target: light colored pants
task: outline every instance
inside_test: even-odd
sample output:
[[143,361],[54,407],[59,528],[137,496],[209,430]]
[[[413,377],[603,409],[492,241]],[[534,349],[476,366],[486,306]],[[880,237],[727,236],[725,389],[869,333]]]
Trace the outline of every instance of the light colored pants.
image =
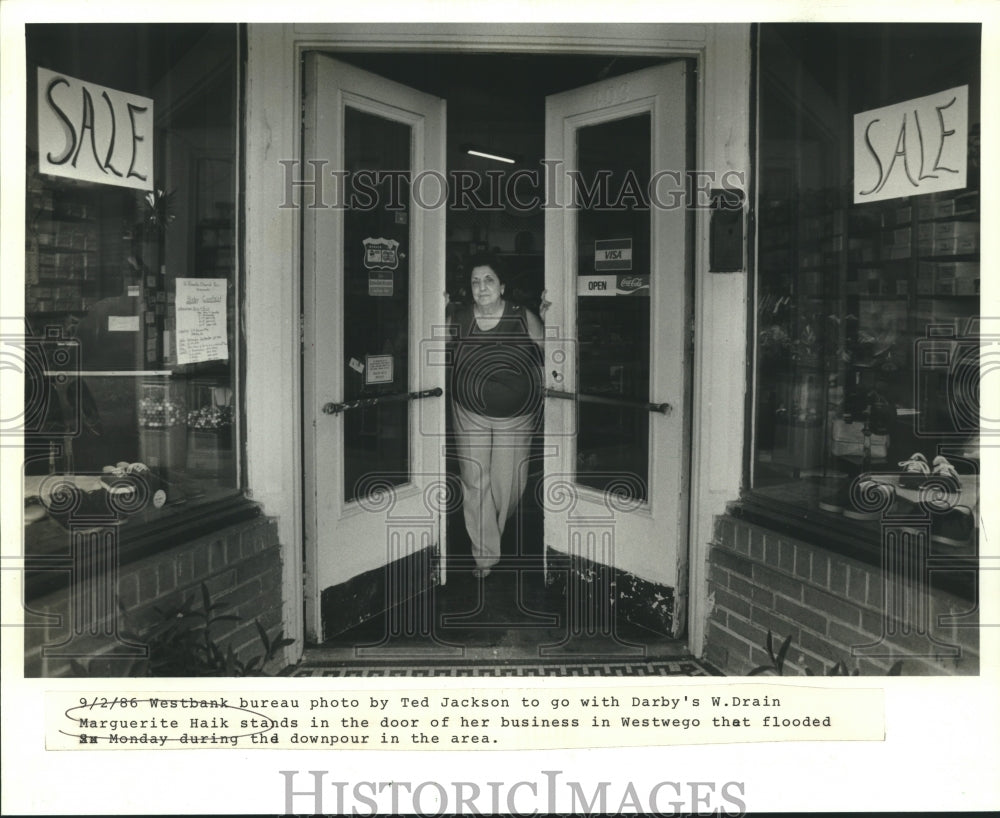
[[473,413],[453,403],[456,440],[463,492],[463,507],[465,523],[472,543],[472,553],[478,568],[490,568],[500,560],[500,539],[507,521],[514,513],[525,486],[531,442],[537,419],[534,414],[509,418],[491,418]]

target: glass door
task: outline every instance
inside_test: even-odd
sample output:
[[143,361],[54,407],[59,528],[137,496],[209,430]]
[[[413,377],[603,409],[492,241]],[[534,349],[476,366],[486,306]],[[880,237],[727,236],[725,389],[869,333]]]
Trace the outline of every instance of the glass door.
[[[547,394],[545,425],[545,544],[579,562],[581,572],[605,565],[608,585],[600,603],[612,617],[616,571],[671,589],[670,604],[676,605],[682,591],[686,555],[688,470],[688,392],[690,313],[688,214],[682,193],[688,169],[688,63],[681,60],[579,88],[547,98],[546,155],[553,170],[546,221],[546,286],[552,305],[546,318]],[[674,608],[673,621],[677,629],[684,613]]]
[[429,577],[430,560],[440,551],[443,578],[445,501],[443,449],[445,428],[443,351],[445,344],[444,209],[425,206],[440,196],[429,188],[444,176],[445,102],[319,54],[309,54],[306,61],[305,167],[319,183],[303,196],[305,417],[307,628],[313,641],[323,641],[336,626],[378,611],[352,611],[352,581],[369,574],[380,587],[388,576],[385,605],[419,594]]

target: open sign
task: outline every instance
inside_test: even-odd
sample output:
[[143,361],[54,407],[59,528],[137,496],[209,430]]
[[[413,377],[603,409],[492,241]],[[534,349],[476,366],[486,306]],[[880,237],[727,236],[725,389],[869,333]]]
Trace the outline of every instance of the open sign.
[[38,68],[38,113],[39,169],[43,173],[86,181],[145,190],[153,189],[153,100],[87,82],[43,68]]

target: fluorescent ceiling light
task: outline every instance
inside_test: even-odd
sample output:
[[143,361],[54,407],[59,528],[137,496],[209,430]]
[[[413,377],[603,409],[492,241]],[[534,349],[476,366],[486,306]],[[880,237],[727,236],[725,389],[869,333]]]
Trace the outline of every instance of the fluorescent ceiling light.
[[513,164],[515,163],[515,159],[468,148],[467,153],[470,155],[477,156],[483,158],[490,159],[506,163]]

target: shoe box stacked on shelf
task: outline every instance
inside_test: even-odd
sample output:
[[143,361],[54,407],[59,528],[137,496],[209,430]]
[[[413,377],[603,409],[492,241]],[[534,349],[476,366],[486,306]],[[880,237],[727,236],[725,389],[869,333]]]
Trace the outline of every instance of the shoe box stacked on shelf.
[[75,194],[74,189],[56,190],[45,186],[37,172],[28,176],[26,218],[28,222],[25,251],[26,315],[43,315],[81,310],[98,298],[98,247],[99,237],[97,219],[90,197]]

